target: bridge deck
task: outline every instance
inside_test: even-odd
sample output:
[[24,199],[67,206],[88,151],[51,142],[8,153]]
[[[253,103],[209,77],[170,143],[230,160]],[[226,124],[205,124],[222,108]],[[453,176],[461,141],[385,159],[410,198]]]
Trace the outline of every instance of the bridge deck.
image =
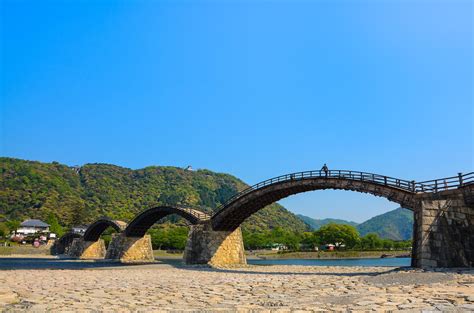
[[344,179],[349,180],[371,182],[378,185],[390,187],[412,193],[434,193],[442,191],[456,189],[467,185],[474,184],[474,172],[462,175],[461,172],[456,176],[420,182],[405,180],[377,174],[357,171],[345,170],[329,170],[326,172],[322,170],[316,170],[312,171],[306,171],[287,174],[272,178],[258,183],[236,194],[229,199],[218,208],[217,213],[237,199],[249,193],[261,188],[277,183],[296,180],[321,178],[330,179]]

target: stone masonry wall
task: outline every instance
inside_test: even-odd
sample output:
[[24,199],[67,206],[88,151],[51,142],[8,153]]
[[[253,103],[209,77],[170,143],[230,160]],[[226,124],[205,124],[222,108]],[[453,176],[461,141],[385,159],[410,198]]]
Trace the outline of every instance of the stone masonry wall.
[[416,249],[414,252],[414,266],[421,267],[470,267],[474,266],[474,209],[466,205],[463,196],[460,194],[456,196],[452,195],[449,199],[437,200],[422,200],[420,209],[415,211],[415,242]]
[[74,238],[67,252],[67,255],[71,257],[77,257],[77,258],[82,254],[84,247],[84,240],[81,238]]
[[72,257],[76,257],[82,259],[102,259],[105,257],[106,251],[104,240],[100,239],[94,242],[90,241],[86,241],[82,238],[75,238],[72,243],[67,254]]
[[246,261],[242,235],[240,227],[233,231],[216,231],[212,230],[210,223],[191,226],[184,254],[184,261],[188,264],[206,264],[217,267],[229,265],[242,264],[246,264]]
[[84,249],[82,253],[79,258],[82,259],[103,259],[105,258],[106,250],[105,243],[103,239],[100,239],[94,242],[85,241],[84,244]]
[[107,250],[106,255],[106,259],[112,259],[119,260],[123,263],[145,263],[154,261],[154,257],[152,248],[151,239],[150,235],[146,235],[142,237],[127,237],[122,233],[114,234]]

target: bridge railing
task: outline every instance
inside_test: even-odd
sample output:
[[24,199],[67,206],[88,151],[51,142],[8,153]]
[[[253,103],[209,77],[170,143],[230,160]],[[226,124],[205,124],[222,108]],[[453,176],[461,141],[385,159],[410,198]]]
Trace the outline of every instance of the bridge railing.
[[450,190],[474,184],[474,172],[469,173],[465,174],[460,173],[456,176],[439,179],[427,181],[416,183],[416,192],[434,192],[434,193],[446,190]]
[[326,178],[330,179],[339,178],[347,179],[357,181],[368,181],[382,186],[386,186],[402,190],[413,193],[422,192],[436,192],[458,188],[470,184],[474,184],[474,172],[462,175],[460,172],[457,176],[421,182],[410,181],[382,175],[371,173],[347,170],[329,170],[326,172],[322,170],[297,172],[276,177],[265,180],[243,190],[233,196],[220,206],[217,211],[219,211],[233,201],[238,198],[253,191],[276,183],[295,180],[299,180],[315,178]]
[[197,206],[190,207],[192,206],[177,205],[178,208],[187,213],[196,217],[201,220],[206,220],[210,218],[210,215],[200,211],[196,210]]

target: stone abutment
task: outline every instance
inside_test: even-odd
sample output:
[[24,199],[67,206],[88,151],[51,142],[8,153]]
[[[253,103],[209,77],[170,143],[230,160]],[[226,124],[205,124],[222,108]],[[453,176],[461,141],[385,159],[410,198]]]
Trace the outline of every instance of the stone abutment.
[[212,266],[242,265],[246,263],[242,234],[240,227],[233,231],[213,231],[210,221],[200,224],[191,226],[183,258],[186,264],[206,264]]
[[413,266],[425,268],[430,267],[474,267],[474,208],[466,202],[462,193],[453,193],[434,195],[430,197],[423,197],[420,202],[420,206],[415,212],[414,239]]
[[117,233],[113,235],[113,236],[106,253],[106,259],[110,259],[117,260],[123,263],[145,263],[154,262],[154,258],[152,246],[151,239],[150,235],[146,235],[142,237],[128,237],[123,233]]
[[96,241],[86,241],[82,238],[75,238],[69,248],[68,255],[72,257],[76,257],[82,259],[104,259],[106,254],[106,250],[104,240],[100,239]]

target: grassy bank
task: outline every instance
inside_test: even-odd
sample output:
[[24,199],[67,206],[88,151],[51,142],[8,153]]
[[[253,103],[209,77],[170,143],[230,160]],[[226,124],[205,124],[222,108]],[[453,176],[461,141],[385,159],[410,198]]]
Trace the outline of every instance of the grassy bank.
[[392,257],[407,255],[411,253],[408,251],[335,251],[293,252],[260,251],[256,251],[255,253],[251,253],[251,255],[264,259],[330,259],[353,258],[379,258],[383,255],[388,255]]
[[15,245],[13,246],[6,247],[2,246],[0,248],[0,256],[22,255],[50,255],[50,248],[48,247],[43,246],[38,248],[36,248],[30,245]]
[[155,257],[161,258],[165,258],[174,259],[181,258],[183,257],[183,253],[181,252],[174,253],[170,253],[165,250],[153,250],[153,253]]

